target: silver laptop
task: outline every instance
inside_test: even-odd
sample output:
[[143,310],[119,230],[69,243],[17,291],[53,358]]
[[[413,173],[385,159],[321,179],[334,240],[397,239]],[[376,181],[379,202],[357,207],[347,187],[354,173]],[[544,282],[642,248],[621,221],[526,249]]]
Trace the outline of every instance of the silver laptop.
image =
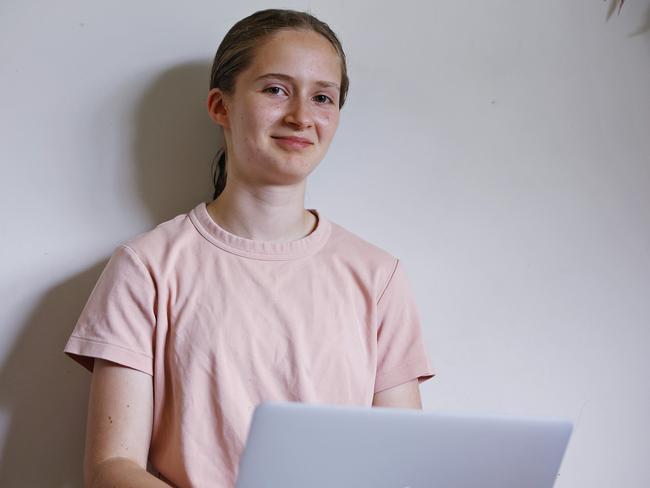
[[236,488],[518,488],[550,488],[554,485],[573,427],[572,421],[555,417],[526,417],[462,414],[424,410],[279,402],[266,402],[257,406],[253,415],[244,451],[240,460]]

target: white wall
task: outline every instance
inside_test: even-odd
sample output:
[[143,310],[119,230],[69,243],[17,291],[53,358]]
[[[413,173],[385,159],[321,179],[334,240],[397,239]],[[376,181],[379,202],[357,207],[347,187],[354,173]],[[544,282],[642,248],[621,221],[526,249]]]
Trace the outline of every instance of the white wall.
[[650,32],[642,27],[650,18],[650,0],[626,1],[621,14],[606,21],[608,3],[589,0],[540,0],[425,2],[322,1],[306,2],[110,2],[5,0],[0,8],[0,142],[2,150],[0,291],[3,303],[0,313],[0,486],[79,487],[89,374],[62,354],[63,345],[110,252],[120,242],[190,208],[210,195],[209,166],[219,141],[204,109],[211,59],[224,33],[235,21],[259,9],[273,6],[308,9],[329,23],[340,36],[349,57],[351,89],[338,134],[326,159],[309,180],[307,205],[402,258],[412,279],[437,377],[421,386],[425,410],[567,416],[577,423],[556,487],[561,488],[650,487],[650,330]]

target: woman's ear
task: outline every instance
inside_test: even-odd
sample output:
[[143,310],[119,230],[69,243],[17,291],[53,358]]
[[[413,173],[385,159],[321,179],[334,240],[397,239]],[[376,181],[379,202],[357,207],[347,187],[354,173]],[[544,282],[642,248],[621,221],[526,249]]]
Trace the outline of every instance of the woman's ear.
[[207,99],[207,107],[210,118],[215,122],[225,128],[229,126],[229,113],[224,92],[218,88],[214,88],[209,91]]

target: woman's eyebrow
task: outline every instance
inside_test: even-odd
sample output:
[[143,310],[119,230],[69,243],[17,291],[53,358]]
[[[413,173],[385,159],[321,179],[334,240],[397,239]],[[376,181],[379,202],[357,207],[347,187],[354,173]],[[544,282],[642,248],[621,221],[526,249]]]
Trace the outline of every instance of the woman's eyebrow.
[[[281,79],[286,81],[293,82],[294,78],[288,75],[281,73],[267,73],[255,78],[254,82],[262,79],[273,78],[277,79]],[[340,91],[339,85],[333,82],[323,80],[315,81],[315,84],[321,86],[326,87],[330,87]]]

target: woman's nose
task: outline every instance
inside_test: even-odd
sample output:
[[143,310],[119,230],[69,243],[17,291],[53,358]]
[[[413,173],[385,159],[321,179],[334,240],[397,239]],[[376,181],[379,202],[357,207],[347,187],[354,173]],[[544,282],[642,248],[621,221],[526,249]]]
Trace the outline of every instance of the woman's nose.
[[285,118],[285,122],[295,127],[302,129],[310,127],[313,125],[313,117],[309,103],[300,97],[295,97],[289,106]]

